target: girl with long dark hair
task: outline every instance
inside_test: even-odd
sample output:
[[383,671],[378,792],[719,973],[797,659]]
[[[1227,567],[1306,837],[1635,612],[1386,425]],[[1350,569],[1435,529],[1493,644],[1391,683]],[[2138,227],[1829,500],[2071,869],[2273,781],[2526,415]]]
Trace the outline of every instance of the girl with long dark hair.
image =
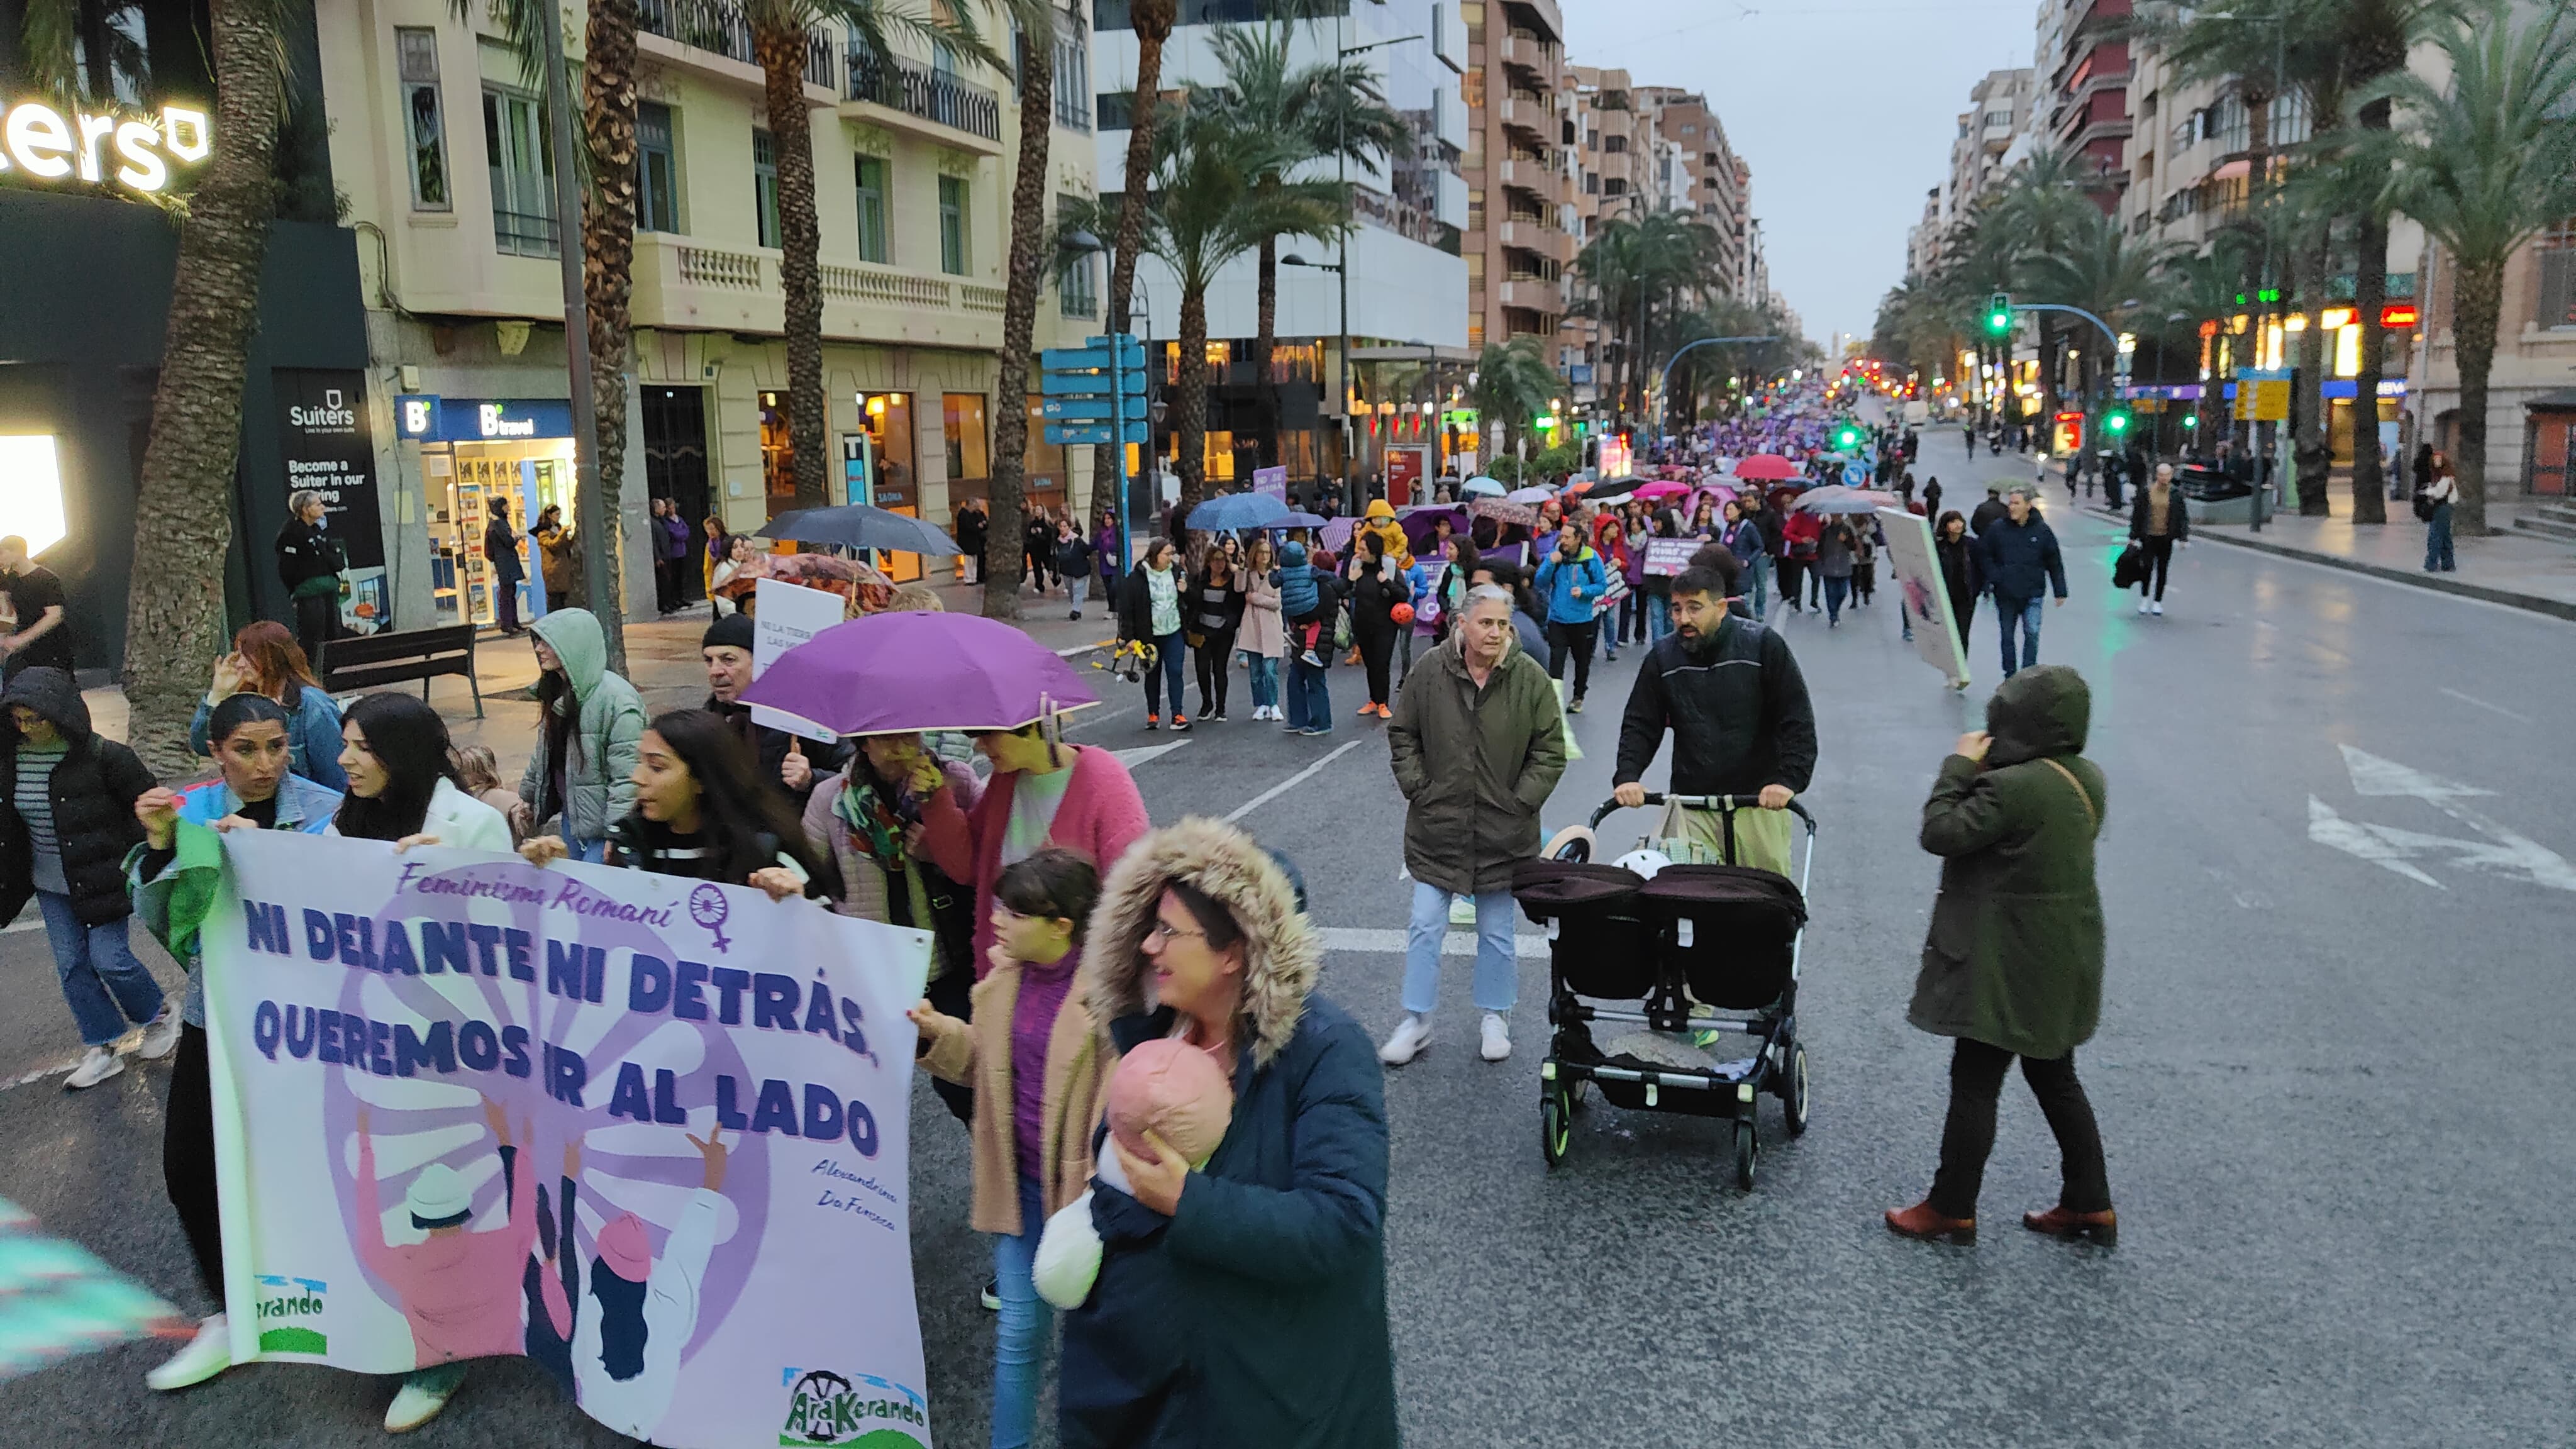
[[343,726],[344,747],[339,762],[350,784],[333,821],[333,832],[346,837],[396,842],[401,847],[431,844],[507,853],[512,847],[510,826],[502,813],[463,790],[444,721],[428,703],[406,694],[380,693],[365,696],[351,704]]
[[[762,787],[752,750],[723,718],[709,711],[688,708],[656,717],[643,733],[632,778],[634,809],[610,827],[605,863],[655,873],[755,886],[779,901],[798,894],[820,894],[817,869],[800,820],[780,793]],[[539,866],[572,853],[561,838],[541,835],[522,843],[519,854]]]

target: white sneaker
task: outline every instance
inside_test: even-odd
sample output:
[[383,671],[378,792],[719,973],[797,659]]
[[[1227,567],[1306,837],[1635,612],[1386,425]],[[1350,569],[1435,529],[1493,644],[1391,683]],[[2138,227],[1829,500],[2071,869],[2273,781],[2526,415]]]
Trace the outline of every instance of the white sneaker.
[[180,1038],[183,1022],[176,1002],[166,1002],[161,1012],[145,1029],[137,1054],[145,1060],[160,1060],[173,1052]]
[[1451,926],[1474,927],[1477,922],[1475,902],[1471,896],[1454,896],[1450,905],[1448,921]]
[[118,1075],[126,1069],[123,1060],[105,1047],[91,1047],[63,1083],[66,1090],[79,1090],[88,1088]]
[[448,1377],[442,1387],[425,1384],[416,1377],[406,1377],[387,1411],[383,1426],[388,1433],[404,1433],[421,1427],[441,1413],[463,1382],[463,1375]]
[[2161,616],[2165,613],[2160,600],[2153,602],[2151,611],[2154,615]]
[[1501,1013],[1488,1012],[1483,1015],[1481,1034],[1481,1055],[1486,1062],[1500,1062],[1508,1058],[1511,1048],[1506,1022]]
[[1382,1063],[1389,1066],[1399,1066],[1409,1063],[1427,1047],[1430,1036],[1428,1018],[1408,1013],[1380,1049],[1379,1054]]
[[2150,610],[2150,601],[2146,599],[2142,598],[2137,607],[2137,613],[2142,616],[2149,614]]
[[195,1336],[186,1347],[146,1375],[147,1386],[155,1391],[170,1392],[191,1387],[219,1375],[231,1366],[228,1323],[225,1313],[219,1312],[202,1320]]

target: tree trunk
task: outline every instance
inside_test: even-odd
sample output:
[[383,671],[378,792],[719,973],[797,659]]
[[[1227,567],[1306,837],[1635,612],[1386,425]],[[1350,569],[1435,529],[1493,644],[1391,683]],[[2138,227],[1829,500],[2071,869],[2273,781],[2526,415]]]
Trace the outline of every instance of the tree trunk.
[[1019,134],[1012,195],[1011,234],[1002,343],[998,361],[988,511],[997,524],[989,530],[985,548],[983,613],[988,618],[1015,619],[1020,615],[1019,587],[1024,565],[1024,479],[1029,430],[1027,402],[1034,320],[1047,269],[1046,224],[1053,102],[1053,36],[1026,35],[1014,59],[1020,71]]
[[2487,533],[2486,513],[2487,417],[2489,382],[2497,340],[2503,288],[2503,258],[2471,260],[2462,257],[2455,263],[2454,352],[2460,379],[2460,406],[2454,462],[2457,493],[2453,528],[2462,536],[2477,537]]
[[622,488],[628,425],[626,379],[631,341],[631,298],[637,190],[636,0],[590,0],[586,30],[583,82],[584,133],[590,154],[591,183],[585,194],[582,236],[598,449],[596,476],[606,495],[602,511],[608,530],[592,552],[606,581],[605,596],[619,606],[598,611],[613,671],[626,671],[622,626],[624,576]]
[[2330,434],[2322,392],[2327,359],[2321,313],[2330,265],[2328,229],[2320,224],[2312,242],[2293,259],[2293,284],[2298,307],[2309,323],[2298,335],[2292,412],[2293,444],[2298,510],[2302,516],[2323,517],[2330,511],[2328,487],[2332,465]]
[[810,117],[803,91],[808,38],[802,27],[755,25],[753,36],[755,54],[764,74],[764,90],[774,154],[781,248],[780,273],[784,304],[783,332],[788,374],[787,408],[793,500],[798,509],[828,506],[825,405],[821,332],[823,304],[819,283],[819,241]]
[[[209,662],[225,648],[225,563],[231,540],[247,342],[257,322],[260,276],[274,200],[273,155],[284,102],[271,6],[216,0],[210,12],[217,146],[182,223],[165,343],[138,492],[123,682],[131,712],[127,739],[158,776],[175,781],[202,768],[189,745],[187,723],[202,691]],[[253,540],[251,567],[267,569],[271,561]]]
[[1272,362],[1276,341],[1277,281],[1277,237],[1265,235],[1261,240],[1257,257],[1257,333],[1253,350],[1254,380],[1263,402],[1265,428],[1260,454],[1262,466],[1277,466],[1281,455],[1279,434],[1282,426],[1279,392],[1272,374]]
[[[2377,391],[2384,371],[2386,333],[2380,321],[2386,297],[2389,220],[2385,211],[2367,207],[2360,218],[2355,303],[2359,333],[2359,354],[2353,410],[2354,458],[2352,481],[2352,521],[2357,524],[2385,524],[2387,488],[2379,444]],[[2363,106],[2358,113],[2358,125],[2365,132],[2389,129],[2391,103],[2382,99]]]
[[1179,365],[1174,385],[1178,395],[1173,410],[1178,458],[1176,468],[1180,480],[1179,501],[1174,517],[1184,519],[1205,495],[1205,453],[1207,410],[1207,312],[1204,286],[1183,289],[1180,312]]
[[[1177,19],[1177,0],[1132,0],[1129,17],[1137,42],[1137,67],[1130,108],[1130,134],[1125,160],[1120,211],[1113,245],[1105,330],[1112,335],[1132,331],[1132,301],[1136,259],[1144,235],[1146,192],[1151,176],[1163,50]],[[1095,448],[1095,496],[1103,479],[1108,479],[1122,517],[1125,507],[1125,443],[1113,443]],[[1151,422],[1140,454],[1149,464],[1153,454]],[[1134,560],[1119,559],[1117,572],[1123,576]],[[1155,363],[1148,353],[1148,398]],[[1134,537],[1139,520],[1129,519],[1128,532]]]

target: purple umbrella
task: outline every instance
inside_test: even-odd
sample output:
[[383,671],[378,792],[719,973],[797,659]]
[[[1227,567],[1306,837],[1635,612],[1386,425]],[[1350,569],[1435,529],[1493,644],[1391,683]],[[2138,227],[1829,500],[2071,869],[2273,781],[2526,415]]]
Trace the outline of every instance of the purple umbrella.
[[1020,728],[1053,713],[1100,702],[1073,666],[1009,624],[973,615],[888,611],[830,627],[780,656],[740,697],[745,703],[775,709],[838,735],[944,730],[971,732]]

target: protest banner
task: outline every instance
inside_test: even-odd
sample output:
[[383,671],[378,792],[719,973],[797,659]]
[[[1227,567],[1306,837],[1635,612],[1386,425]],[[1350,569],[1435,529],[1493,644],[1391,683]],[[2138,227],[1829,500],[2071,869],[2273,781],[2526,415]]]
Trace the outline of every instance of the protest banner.
[[1647,540],[1642,572],[1648,576],[1669,577],[1676,576],[1685,570],[1689,560],[1698,550],[1706,545],[1704,540],[1696,538],[1653,538]]
[[594,1420],[667,1449],[824,1445],[919,1449],[931,1442],[908,1238],[907,1124],[914,1032],[904,1013],[925,985],[930,937],[748,889],[566,861],[541,870],[512,857],[245,830],[226,837],[224,879],[202,931],[226,1283],[235,1362],[266,1358],[382,1374],[490,1355],[524,1355],[544,1365]]
[[1888,543],[1884,553],[1892,583],[1910,622],[1916,653],[1950,679],[1954,687],[1964,687],[1969,679],[1967,662],[1926,519],[1905,509],[1880,508],[1876,514]]
[[[849,609],[842,595],[765,577],[755,585],[753,669],[756,680],[778,657],[822,631],[844,622]],[[837,734],[797,715],[755,704],[749,708],[755,724],[836,744]]]

